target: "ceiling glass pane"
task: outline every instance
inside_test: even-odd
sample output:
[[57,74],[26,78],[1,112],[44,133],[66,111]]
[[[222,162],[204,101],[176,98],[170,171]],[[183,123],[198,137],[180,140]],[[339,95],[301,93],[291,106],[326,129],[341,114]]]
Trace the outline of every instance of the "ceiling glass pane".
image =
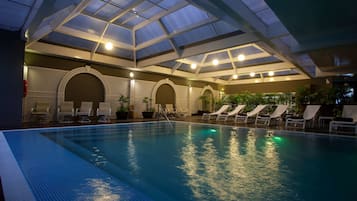
[[100,36],[102,33],[106,24],[106,23],[102,21],[88,16],[82,15],[78,15],[78,16],[74,18],[65,24],[65,26],[67,26],[71,28],[83,31],[88,33],[95,34]]
[[136,40],[137,44],[140,44],[149,40],[152,39],[156,38],[165,34],[158,22],[154,22],[136,31]]
[[118,41],[132,45],[133,43],[131,31],[128,30],[112,24],[112,25],[109,26],[104,37],[112,40]]
[[174,32],[189,26],[200,22],[209,18],[209,17],[206,12],[204,12],[201,10],[191,5],[189,5],[162,18],[162,20],[165,25],[170,33]]
[[56,44],[83,50],[91,51],[92,49],[96,44],[94,42],[86,40],[79,38],[74,37],[67,35],[55,32],[53,32],[49,34],[42,39],[43,41]]

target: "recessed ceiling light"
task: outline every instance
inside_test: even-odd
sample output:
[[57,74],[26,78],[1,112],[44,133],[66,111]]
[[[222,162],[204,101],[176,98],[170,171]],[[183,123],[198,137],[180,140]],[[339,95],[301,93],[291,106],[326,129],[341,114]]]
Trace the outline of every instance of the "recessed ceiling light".
[[75,58],[80,59],[82,57],[78,56],[74,56]]
[[105,45],[105,48],[108,50],[112,50],[113,48],[113,44],[111,42],[107,42]]
[[215,66],[219,64],[219,60],[218,59],[214,59],[212,62],[214,66],[215,64]]
[[190,69],[194,69],[193,70],[197,68],[197,64],[196,63],[192,63],[190,67],[192,68]]
[[234,79],[238,79],[238,75],[236,74],[235,74],[231,77]]
[[250,75],[250,77],[255,77],[255,72],[252,72],[248,75]]
[[238,61],[244,61],[245,59],[245,55],[243,54],[239,54],[238,57]]
[[132,72],[130,72],[129,75],[132,79],[134,77],[134,73]]
[[274,76],[274,71],[269,71],[268,74],[270,76]]

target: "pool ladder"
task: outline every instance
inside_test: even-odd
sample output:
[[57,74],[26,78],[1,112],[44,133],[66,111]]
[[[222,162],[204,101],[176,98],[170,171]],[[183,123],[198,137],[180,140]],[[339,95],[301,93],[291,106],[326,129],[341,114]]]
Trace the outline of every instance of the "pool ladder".
[[166,111],[165,110],[162,106],[161,104],[158,105],[159,109],[159,113],[158,117],[159,121],[162,115],[166,120],[167,120],[171,127],[173,127],[171,121],[167,115]]

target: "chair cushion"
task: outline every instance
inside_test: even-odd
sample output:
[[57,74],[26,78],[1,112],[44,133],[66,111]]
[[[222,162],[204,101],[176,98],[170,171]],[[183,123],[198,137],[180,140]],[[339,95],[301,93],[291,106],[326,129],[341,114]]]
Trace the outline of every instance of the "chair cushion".
[[353,122],[353,118],[347,118],[341,117],[337,117],[333,119],[335,120],[333,121],[340,121],[349,122]]

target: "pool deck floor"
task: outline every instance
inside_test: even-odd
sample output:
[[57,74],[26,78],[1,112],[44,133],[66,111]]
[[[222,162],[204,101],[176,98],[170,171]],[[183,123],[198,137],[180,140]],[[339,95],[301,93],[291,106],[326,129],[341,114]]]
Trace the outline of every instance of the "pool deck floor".
[[[223,125],[243,127],[256,128],[267,128],[275,130],[286,130],[283,123],[279,125],[275,125],[267,127],[263,126],[257,126],[253,123],[247,123],[249,124],[241,123],[236,123],[232,120],[226,122],[222,121],[210,120],[209,121],[201,119],[201,116],[189,116],[185,117],[177,118],[170,119],[174,121],[179,121],[199,123],[205,123]],[[48,122],[27,122],[23,123],[22,128],[38,128],[55,127],[74,126],[93,125],[102,124],[104,123],[98,123],[95,119],[90,123],[82,123],[76,122],[70,123]],[[165,119],[158,120],[157,118],[147,119],[139,118],[130,119],[122,120],[111,119],[110,122],[106,123],[105,124],[124,123],[138,122],[159,121],[165,121]],[[305,130],[299,129],[294,129],[289,128],[289,130],[300,131],[311,132],[325,134],[329,135],[328,125],[323,126],[325,127],[320,127],[316,125],[311,128],[306,128]],[[337,133],[339,134],[353,136],[353,133],[349,134],[350,133]]]

